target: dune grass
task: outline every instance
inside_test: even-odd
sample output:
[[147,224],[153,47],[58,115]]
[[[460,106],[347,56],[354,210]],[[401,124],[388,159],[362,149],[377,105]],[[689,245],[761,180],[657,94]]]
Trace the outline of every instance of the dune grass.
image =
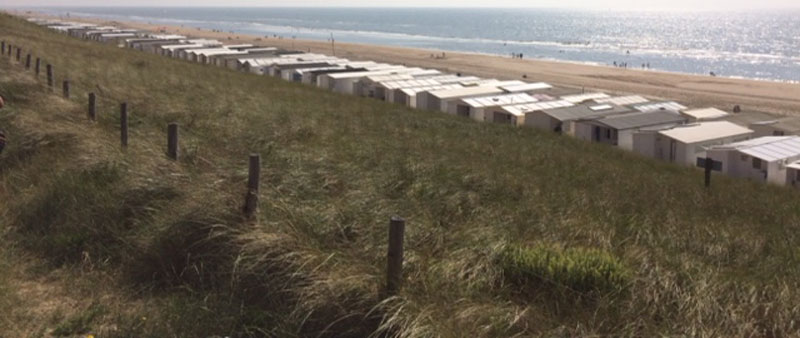
[[[113,278],[103,288],[141,305],[123,311],[118,304],[84,304],[82,312],[53,318],[48,333],[63,327],[112,336],[176,336],[467,337],[581,335],[644,336],[673,335],[710,336],[777,336],[798,334],[800,267],[800,196],[797,191],[715,176],[712,190],[703,189],[702,172],[638,157],[615,149],[529,129],[479,123],[443,114],[413,110],[372,100],[339,95],[281,80],[188,63],[68,37],[6,15],[0,15],[1,38],[54,65],[57,83],[68,77],[73,85],[71,100],[61,98],[17,63],[0,57],[0,91],[9,105],[0,114],[0,127],[8,131],[9,145],[0,158],[0,223],[10,255],[35,254],[44,272],[91,268]],[[404,287],[396,298],[382,299],[389,216],[407,218]],[[247,157],[251,152],[263,155],[261,206],[255,223],[239,217],[247,175]],[[181,159],[175,163],[165,158],[166,127],[171,121],[181,123]],[[129,149],[119,148],[118,105],[129,102],[131,132]],[[98,93],[98,123],[84,118],[87,92]],[[568,271],[567,276],[541,266],[536,249],[562,258],[547,262]],[[0,281],[0,299],[10,292]],[[551,286],[553,278],[567,288]]]

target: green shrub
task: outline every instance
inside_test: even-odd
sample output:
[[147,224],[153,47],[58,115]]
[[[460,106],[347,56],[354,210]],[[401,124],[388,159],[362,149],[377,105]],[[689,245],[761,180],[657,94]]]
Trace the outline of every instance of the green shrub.
[[89,333],[92,329],[92,323],[105,312],[104,308],[101,305],[93,304],[86,310],[74,316],[68,318],[63,321],[53,330],[52,335],[57,337],[70,336]]
[[86,169],[67,171],[57,175],[46,188],[20,208],[19,223],[23,226],[20,230],[28,247],[42,253],[55,264],[74,263],[84,259],[84,253],[95,259],[117,258],[125,254],[120,251],[124,235],[148,220],[159,200],[173,198],[176,194],[172,189],[161,187],[146,187],[128,188],[123,179],[123,172],[118,166],[107,164],[99,164]]
[[565,249],[550,245],[541,244],[532,247],[514,246],[509,246],[501,253],[499,261],[505,278],[511,282],[521,287],[538,287],[556,286],[583,293],[592,292],[611,292],[623,290],[630,280],[630,274],[627,268],[615,257],[610,253],[596,249],[578,248],[569,248]]

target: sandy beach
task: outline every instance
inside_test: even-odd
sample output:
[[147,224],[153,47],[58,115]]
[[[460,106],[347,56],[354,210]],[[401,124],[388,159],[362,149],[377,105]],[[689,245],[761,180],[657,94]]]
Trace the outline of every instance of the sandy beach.
[[[756,111],[787,115],[800,115],[800,84],[706,76],[591,65],[553,61],[525,59],[513,59],[509,57],[444,51],[446,58],[431,58],[432,54],[442,56],[443,51],[435,50],[336,42],[334,47],[330,42],[268,37],[214,31],[189,27],[156,25],[136,22],[123,22],[81,18],[69,18],[69,20],[112,25],[129,28],[217,39],[229,43],[248,43],[328,54],[355,60],[367,60],[438,69],[447,72],[491,78],[508,79],[518,79],[533,82],[543,81],[556,85],[606,91],[619,94],[637,94],[655,98],[675,100],[691,107],[702,107],[713,106],[730,112],[735,105],[740,105],[743,111]],[[34,13],[11,12],[11,14],[52,18],[48,16]]]

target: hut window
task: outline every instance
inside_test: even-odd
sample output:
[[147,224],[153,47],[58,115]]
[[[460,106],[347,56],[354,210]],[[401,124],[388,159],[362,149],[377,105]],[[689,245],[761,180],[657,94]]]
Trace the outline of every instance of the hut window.
[[756,169],[761,169],[761,159],[753,157],[752,164],[753,168]]

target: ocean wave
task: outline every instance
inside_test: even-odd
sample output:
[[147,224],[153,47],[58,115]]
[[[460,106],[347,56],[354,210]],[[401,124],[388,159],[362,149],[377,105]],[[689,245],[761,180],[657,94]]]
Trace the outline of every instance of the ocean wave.
[[325,29],[302,27],[270,25],[258,22],[250,22],[250,25],[266,31],[279,32],[301,33],[305,31],[310,32],[320,32],[337,34],[369,36],[381,38],[422,41],[441,41],[447,43],[467,43],[520,46],[536,46],[560,48],[564,50],[575,50],[579,49],[586,50],[617,51],[625,50],[634,55],[668,55],[678,57],[711,60],[718,60],[722,59],[761,63],[770,62],[791,61],[788,56],[757,53],[736,52],[695,49],[642,48],[636,45],[624,46],[611,43],[597,43],[589,41],[581,42],[539,41],[522,41],[476,38],[444,37],[438,36],[374,31],[354,30]]
[[[623,36],[615,34],[594,35],[586,39],[523,40],[450,36],[357,29],[308,27],[321,24],[357,26],[356,22],[341,20],[332,23],[327,21],[287,18],[262,18],[241,21],[214,19],[205,20],[173,17],[178,14],[159,13],[165,16],[93,13],[84,11],[69,11],[70,15],[129,21],[145,22],[169,25],[182,25],[254,34],[290,36],[309,39],[328,39],[331,34],[339,41],[384,44],[501,55],[512,52],[523,52],[529,57],[586,64],[607,65],[613,60],[634,63],[656,61],[667,70],[702,74],[712,70],[718,73],[726,69],[732,74],[753,78],[773,77],[795,79],[800,78],[800,71],[788,67],[800,66],[800,56],[796,55],[796,50],[782,45],[773,45],[774,53],[723,50],[720,46],[711,45],[707,48],[692,48],[674,47],[655,37],[625,41]],[[743,42],[738,45],[738,49],[757,50],[757,46]],[[693,40],[685,40],[680,45],[692,46],[698,44]]]
[[[666,48],[654,45],[650,46],[644,46],[634,43],[627,44],[613,43],[585,40],[559,41],[525,40],[509,40],[480,38],[446,37],[440,36],[364,30],[328,29],[294,25],[276,25],[255,21],[196,20],[167,17],[152,17],[133,15],[104,14],[80,12],[69,12],[75,15],[112,18],[142,22],[155,22],[169,24],[210,25],[214,26],[237,27],[243,29],[252,28],[260,32],[293,34],[307,32],[312,32],[322,34],[349,35],[417,41],[440,41],[445,43],[480,44],[503,46],[535,46],[559,48],[564,51],[585,50],[614,51],[624,50],[635,55],[668,55],[677,57],[710,60],[739,60],[745,62],[766,62],[770,60],[777,62],[783,60],[790,62],[797,58],[788,58],[787,56],[757,53],[718,51],[698,49],[686,49]],[[308,21],[300,19],[280,18],[275,21],[291,21],[303,23]],[[349,21],[341,21],[340,24],[356,24]]]

